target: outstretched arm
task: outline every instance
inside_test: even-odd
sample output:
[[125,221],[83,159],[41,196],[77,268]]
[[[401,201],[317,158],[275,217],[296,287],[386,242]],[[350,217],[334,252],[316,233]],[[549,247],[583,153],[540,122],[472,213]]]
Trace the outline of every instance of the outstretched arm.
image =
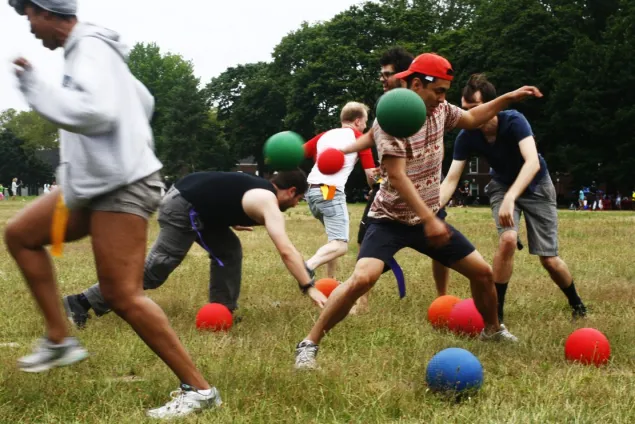
[[286,232],[284,215],[280,210],[276,196],[272,193],[265,190],[252,190],[246,194],[243,200],[243,208],[248,215],[259,222],[263,223],[283,262],[289,271],[297,281],[300,287],[318,306],[323,307],[327,300],[325,296],[313,286],[314,282],[309,275],[304,263],[303,257],[295,247],[289,238]]
[[501,111],[507,108],[513,103],[521,101],[528,97],[535,97],[539,98],[543,96],[538,88],[531,86],[524,86],[512,92],[509,92],[493,100],[463,112],[456,126],[461,129],[476,129],[494,117]]
[[359,152],[365,149],[371,148],[375,144],[373,135],[373,131],[370,131],[358,138],[355,143],[349,145],[341,149],[342,153],[347,154]]

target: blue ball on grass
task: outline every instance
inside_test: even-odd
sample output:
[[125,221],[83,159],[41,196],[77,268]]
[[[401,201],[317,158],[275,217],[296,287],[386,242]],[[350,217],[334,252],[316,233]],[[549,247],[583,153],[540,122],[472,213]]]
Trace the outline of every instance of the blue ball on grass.
[[469,392],[475,392],[483,385],[483,369],[481,364],[477,357],[467,350],[459,348],[448,348],[437,353],[430,361],[427,367],[426,376],[426,381],[430,389],[435,392],[460,395]]

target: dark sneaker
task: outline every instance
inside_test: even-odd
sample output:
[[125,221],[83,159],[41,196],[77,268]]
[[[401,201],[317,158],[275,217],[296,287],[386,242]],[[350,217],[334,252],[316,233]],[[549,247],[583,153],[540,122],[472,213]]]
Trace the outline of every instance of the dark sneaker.
[[305,267],[306,270],[312,279],[313,278],[315,277],[315,270],[310,269],[307,264],[306,262],[304,263]]
[[66,337],[64,342],[58,345],[51,342],[45,338],[40,338],[32,354],[23,357],[18,360],[18,366],[22,371],[34,373],[43,372],[55,367],[66,366],[82,360],[88,357],[88,353],[79,343],[74,337]]
[[295,359],[295,370],[308,370],[317,369],[318,365],[316,361],[316,357],[319,349],[318,345],[308,340],[304,340],[298,344],[296,348]]
[[76,328],[80,329],[84,328],[89,317],[89,311],[84,308],[79,301],[79,295],[71,295],[63,297],[63,303],[66,314],[69,320]]
[[573,320],[581,319],[587,317],[587,309],[585,305],[581,303],[580,304],[572,306],[571,305],[572,310],[572,314]]

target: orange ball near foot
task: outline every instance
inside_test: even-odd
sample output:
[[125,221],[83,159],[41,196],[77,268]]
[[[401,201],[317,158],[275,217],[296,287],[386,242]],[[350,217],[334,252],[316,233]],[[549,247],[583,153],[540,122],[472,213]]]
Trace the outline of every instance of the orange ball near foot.
[[328,298],[334,289],[335,290],[339,286],[339,282],[337,280],[329,278],[324,278],[316,281],[315,287],[321,292]]

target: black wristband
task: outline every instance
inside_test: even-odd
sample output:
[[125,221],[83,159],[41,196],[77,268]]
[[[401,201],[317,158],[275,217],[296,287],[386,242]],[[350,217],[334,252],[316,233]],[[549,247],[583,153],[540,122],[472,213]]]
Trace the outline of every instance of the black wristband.
[[298,283],[299,287],[302,292],[302,293],[306,295],[308,291],[311,287],[315,287],[315,280],[313,277],[308,284],[303,286]]

